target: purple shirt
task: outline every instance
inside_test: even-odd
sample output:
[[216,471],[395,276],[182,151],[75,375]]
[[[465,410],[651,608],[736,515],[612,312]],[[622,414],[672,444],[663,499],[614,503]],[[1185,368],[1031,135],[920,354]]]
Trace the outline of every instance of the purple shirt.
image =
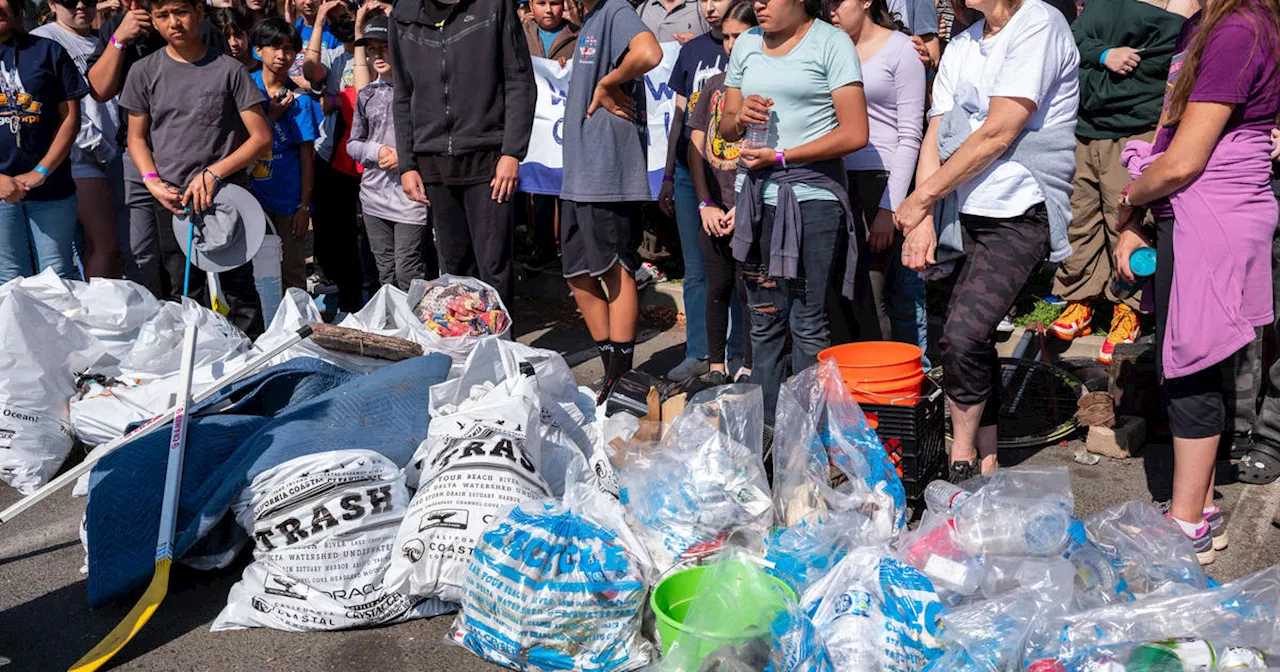
[[[1270,22],[1255,6],[1247,6],[1221,20],[1206,44],[1189,102],[1212,102],[1233,104],[1235,108],[1224,130],[1224,135],[1238,129],[1252,129],[1267,132],[1275,126],[1280,103],[1280,46],[1274,33],[1263,28]],[[1196,14],[1184,24],[1170,68],[1165,106],[1167,110],[1173,86],[1185,60],[1185,53],[1202,20],[1202,12]],[[1176,127],[1165,126],[1159,133],[1154,143],[1154,151],[1163,152],[1171,142]]]
[[348,154],[365,168],[361,177],[361,201],[364,212],[392,222],[423,225],[427,223],[427,207],[409,200],[402,190],[398,170],[387,171],[378,166],[378,155],[383,146],[396,149],[394,126],[392,119],[392,85],[382,80],[376,80],[359,92],[347,150]]
[[878,52],[861,64],[869,125],[869,139],[866,147],[846,157],[844,161],[846,170],[884,170],[889,172],[888,185],[878,207],[893,211],[907,195],[915,172],[922,140],[925,109],[925,70],[910,40],[905,34],[895,31]]

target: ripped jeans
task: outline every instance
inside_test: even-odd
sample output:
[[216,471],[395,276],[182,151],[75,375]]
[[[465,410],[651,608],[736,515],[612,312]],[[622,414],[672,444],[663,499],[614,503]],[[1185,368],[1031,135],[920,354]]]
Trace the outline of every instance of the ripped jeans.
[[830,320],[827,311],[827,293],[832,286],[830,278],[836,255],[847,250],[846,225],[840,203],[833,201],[807,201],[799,203],[803,227],[799,277],[791,280],[766,276],[775,211],[772,205],[763,206],[761,232],[743,267],[748,309],[750,313],[753,359],[752,380],[763,387],[767,423],[773,424],[779,389],[788,373],[783,359],[789,330],[792,344],[791,372],[796,373],[816,363],[818,353],[830,345]]

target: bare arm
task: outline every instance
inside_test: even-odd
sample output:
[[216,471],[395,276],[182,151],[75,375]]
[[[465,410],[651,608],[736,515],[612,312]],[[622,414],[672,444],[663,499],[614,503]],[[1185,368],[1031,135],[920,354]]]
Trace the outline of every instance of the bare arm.
[[710,192],[704,165],[706,161],[702,155],[702,149],[705,145],[706,133],[700,130],[692,130],[687,160],[693,185],[699,202],[710,200]]
[[663,56],[661,47],[653,34],[646,31],[638,34],[629,42],[628,49],[619,66],[600,80],[599,87],[615,87],[639,78],[660,64]]
[[786,151],[786,159],[788,163],[807,163],[841,158],[866,146],[869,134],[865,95],[862,83],[844,85],[831,93],[838,121],[836,129],[817,139]]
[[323,84],[327,76],[328,71],[321,61],[324,48],[323,41],[323,34],[328,12],[340,4],[343,0],[328,0],[319,8],[308,44],[305,47],[306,53],[302,68],[302,75],[305,81],[297,83],[307,88],[317,87]]
[[80,106],[78,100],[61,101],[57,107],[57,113],[61,120],[58,130],[49,148],[38,164],[51,172],[60,166],[69,154],[79,130],[80,122]]
[[1153,162],[1130,187],[1130,201],[1135,205],[1144,205],[1170,194],[1184,187],[1196,179],[1204,169],[1223,132],[1233,110],[1234,105],[1212,102],[1189,102],[1167,151]]
[[[102,46],[102,52],[87,74],[86,79],[89,85],[91,94],[94,100],[104,103],[109,101],[121,92],[125,78],[125,59],[123,50],[108,43]],[[147,35],[153,29],[149,12],[143,9],[134,9],[125,14],[120,25],[112,35],[119,45],[126,45]]]
[[931,214],[935,203],[984,171],[1009,148],[1021,132],[1037,106],[1026,98],[991,97],[988,118],[957,150],[946,163],[930,171],[924,180],[919,179],[928,159],[931,163],[937,159],[937,120],[931,120],[930,130],[925,140],[917,173],[917,186],[914,192],[904,199],[895,215],[895,223],[903,232],[910,232]]
[[668,135],[667,155],[665,164],[664,175],[674,175],[675,171],[677,147],[678,143],[674,139],[678,138],[683,131],[684,122],[687,110],[688,99],[684,96],[677,94],[674,100],[675,107]]
[[727,87],[722,100],[722,115],[720,121],[720,129],[721,137],[727,142],[737,142],[745,133],[745,124],[740,122],[739,118],[744,106],[744,97],[740,88]]
[[[141,175],[145,176],[158,173],[153,155],[148,144],[149,130],[151,121],[149,115],[130,111],[128,119],[127,146],[131,159]],[[154,198],[165,208],[176,214],[182,214],[181,198],[183,194],[173,185],[158,177],[144,177],[143,182]]]

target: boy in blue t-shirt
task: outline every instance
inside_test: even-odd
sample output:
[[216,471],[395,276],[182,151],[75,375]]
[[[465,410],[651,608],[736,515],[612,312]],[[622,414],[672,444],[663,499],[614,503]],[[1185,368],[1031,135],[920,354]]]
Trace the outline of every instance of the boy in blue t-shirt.
[[260,21],[253,30],[252,44],[263,65],[261,70],[252,74],[254,81],[267,97],[267,114],[272,126],[273,143],[269,152],[251,166],[252,189],[281,239],[283,248],[282,281],[285,287],[306,288],[304,237],[310,220],[312,186],[314,171],[314,140],[318,137],[320,112],[317,103],[308,95],[294,95],[288,72],[301,46],[301,37],[296,29],[283,19],[276,17]]

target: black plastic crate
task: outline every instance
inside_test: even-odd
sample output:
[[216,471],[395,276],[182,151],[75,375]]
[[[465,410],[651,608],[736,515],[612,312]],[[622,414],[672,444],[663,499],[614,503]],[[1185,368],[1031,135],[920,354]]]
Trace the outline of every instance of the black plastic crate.
[[924,378],[918,398],[913,405],[889,405],[860,403],[863,413],[878,419],[877,434],[897,466],[908,500],[920,501],[928,482],[944,477],[946,468],[944,395],[938,384],[929,377]]

